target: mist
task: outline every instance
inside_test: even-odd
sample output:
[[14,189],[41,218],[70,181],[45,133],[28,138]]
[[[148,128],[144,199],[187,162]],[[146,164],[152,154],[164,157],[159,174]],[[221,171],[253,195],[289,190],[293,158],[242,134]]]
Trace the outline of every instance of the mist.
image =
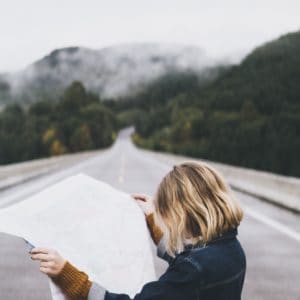
[[183,1],[169,0],[161,1],[131,0],[125,1],[115,0],[111,1],[93,0],[71,2],[67,0],[40,1],[34,0],[22,1],[1,1],[0,22],[1,50],[0,65],[0,72],[19,71],[54,49],[76,46],[98,49],[129,43],[161,43],[178,44],[186,46],[197,46],[203,48],[209,56],[218,59],[228,58],[238,61],[258,45],[275,38],[287,32],[299,30],[299,22],[300,2],[295,0],[261,0],[233,0],[223,1],[191,0]]
[[82,81],[87,89],[96,93],[105,98],[115,97],[119,97],[137,92],[142,86],[167,73],[176,72],[193,72],[200,73],[207,69],[220,63],[206,55],[205,51],[199,47],[191,47],[172,44],[153,44],[155,43],[141,44],[136,43],[134,44],[125,44],[112,47],[108,47],[98,50],[76,47],[61,49],[57,49],[29,66],[23,70],[6,74],[3,78],[9,83],[12,95],[16,96],[28,93],[37,90],[46,89],[47,91],[63,89],[71,83],[76,80]]

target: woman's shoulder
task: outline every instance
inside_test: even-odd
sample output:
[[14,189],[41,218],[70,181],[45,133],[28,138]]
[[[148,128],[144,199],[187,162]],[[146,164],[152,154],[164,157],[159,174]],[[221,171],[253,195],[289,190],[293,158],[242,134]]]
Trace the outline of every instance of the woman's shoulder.
[[193,281],[200,278],[198,277],[203,275],[200,269],[200,266],[197,265],[197,261],[196,261],[192,258],[188,256],[184,256],[180,254],[181,255],[178,255],[171,261],[167,270],[160,278],[160,280],[174,283],[179,284],[188,283]]
[[186,246],[185,250],[175,256],[175,258],[169,259],[169,267],[166,273],[161,277],[164,279],[179,282],[186,282],[197,281],[198,284],[206,285],[219,281],[227,280],[243,274],[246,268],[246,259],[245,254],[241,245],[236,237],[237,233],[236,229],[225,233],[205,245],[190,245]]
[[239,262],[242,266],[245,262],[245,254],[243,249],[240,243],[237,238],[237,229],[235,228],[224,233],[212,240],[205,245],[193,246],[187,246],[185,250],[181,254],[181,260],[190,261],[196,266],[201,266],[200,270],[203,266],[210,265],[214,262],[220,266],[223,264],[227,265],[230,264],[234,264],[234,262]]
[[173,267],[180,271],[190,271],[189,279],[199,280],[204,284],[209,284],[214,282],[226,280],[238,276],[241,274],[245,273],[246,265],[246,258],[242,247],[236,237],[235,237],[230,240],[225,240],[214,242],[204,246],[187,249],[177,256],[173,263]]

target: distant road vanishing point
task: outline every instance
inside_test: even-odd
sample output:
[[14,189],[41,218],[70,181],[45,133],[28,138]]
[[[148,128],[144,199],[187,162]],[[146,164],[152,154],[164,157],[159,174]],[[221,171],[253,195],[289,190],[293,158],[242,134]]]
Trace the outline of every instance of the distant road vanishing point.
[[[245,249],[247,256],[247,269],[246,280],[243,293],[243,300],[280,300],[284,299],[293,300],[300,300],[300,215],[262,201],[256,198],[236,191],[236,194],[245,210],[245,218],[239,230],[239,238]],[[165,155],[169,160],[162,160],[160,155],[139,149],[133,144],[130,138],[132,127],[121,131],[116,141],[112,147],[106,150],[97,152],[93,156],[69,166],[23,183],[0,192],[0,208],[20,201],[49,185],[73,174],[81,172],[93,177],[107,182],[117,188],[129,193],[140,192],[152,195],[163,176],[171,169],[172,165],[179,162],[172,156]],[[51,299],[49,287],[47,280],[39,271],[37,265],[30,261],[26,246],[21,239],[0,233],[0,299],[11,300],[46,300]],[[166,268],[166,264],[158,258],[155,260],[157,276],[161,274]]]

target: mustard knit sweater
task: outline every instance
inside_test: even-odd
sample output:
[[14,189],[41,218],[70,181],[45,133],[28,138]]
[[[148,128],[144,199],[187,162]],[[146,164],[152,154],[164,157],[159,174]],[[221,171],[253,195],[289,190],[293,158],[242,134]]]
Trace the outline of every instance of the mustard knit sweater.
[[[67,297],[71,300],[86,300],[88,297],[89,291],[93,283],[89,280],[88,275],[81,271],[76,268],[67,261],[64,266],[61,272],[57,276],[52,279],[62,290]],[[155,224],[154,220],[154,216],[155,215],[151,214],[146,216],[146,221],[152,238],[155,244],[157,245],[161,239],[163,234],[159,227]]]

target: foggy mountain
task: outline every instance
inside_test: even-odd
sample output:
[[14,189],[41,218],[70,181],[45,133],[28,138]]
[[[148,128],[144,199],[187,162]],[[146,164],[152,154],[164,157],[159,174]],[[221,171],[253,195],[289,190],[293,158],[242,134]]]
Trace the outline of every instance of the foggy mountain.
[[45,95],[49,98],[53,98],[57,95],[73,81],[76,80],[82,81],[86,88],[98,94],[103,98],[118,97],[124,95],[136,93],[141,87],[155,79],[169,72],[182,71],[191,71],[200,73],[208,68],[216,64],[206,56],[201,48],[175,45],[145,44],[127,44],[123,45],[108,47],[97,50],[79,47],[72,47],[55,50],[48,55],[27,67],[22,71],[0,75],[0,103],[6,102],[10,99],[26,102],[32,102]]

